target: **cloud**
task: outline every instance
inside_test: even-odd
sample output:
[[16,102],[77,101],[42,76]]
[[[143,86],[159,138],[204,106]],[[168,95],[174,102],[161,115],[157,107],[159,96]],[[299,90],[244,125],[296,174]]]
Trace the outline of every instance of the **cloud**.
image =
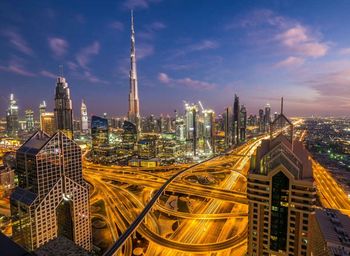
[[173,57],[176,57],[186,55],[193,52],[208,50],[215,49],[219,47],[219,43],[218,42],[213,40],[205,39],[206,40],[199,41],[199,42],[188,45],[185,47],[181,49],[177,49]]
[[242,17],[242,16],[238,17],[238,20],[234,20],[234,22],[230,23],[225,26],[226,29],[247,28],[255,27],[259,27],[263,24],[266,24],[270,26],[279,27],[284,27],[287,22],[287,18],[279,15],[277,15],[272,11],[268,9],[258,9],[253,11],[252,11]]
[[83,78],[88,81],[92,83],[103,84],[108,84],[108,82],[99,78],[91,73],[91,72],[86,70],[85,72],[84,70],[84,73]]
[[339,50],[339,54],[342,55],[350,55],[350,48],[343,48]]
[[16,74],[29,77],[33,77],[37,75],[28,70],[24,67],[21,59],[17,58],[12,58],[7,66],[0,66],[0,70],[7,72]]
[[14,48],[15,48],[19,51],[27,55],[32,56],[33,54],[33,50],[29,47],[27,43],[20,34],[13,30],[6,30],[2,32],[2,35],[6,37]]
[[305,60],[302,58],[300,57],[290,56],[285,59],[281,61],[276,64],[276,67],[289,67],[298,66],[304,63]]
[[190,46],[189,49],[191,49],[193,51],[200,51],[210,49],[214,49],[219,47],[219,46],[218,42],[210,40],[203,40],[196,44]]
[[158,3],[162,1],[160,0],[127,0],[123,3],[123,7],[127,9],[135,9],[139,8],[140,9],[144,9],[149,8],[150,4],[154,3]]
[[150,24],[149,24],[146,26],[148,30],[152,30],[152,31],[165,29],[166,27],[166,26],[163,22],[157,21],[155,22],[154,22]]
[[136,58],[140,60],[145,58],[154,54],[154,46],[152,45],[146,44],[142,44],[138,46],[136,50]]
[[350,101],[350,67],[348,66],[341,70],[336,71],[332,71],[328,73],[322,74],[315,74],[312,78],[305,81],[306,84],[319,93],[319,95],[326,97],[347,97]]
[[185,78],[179,79],[175,79],[171,78],[165,73],[159,73],[158,76],[158,80],[162,83],[168,85],[169,87],[180,86],[191,89],[198,90],[210,90],[216,88],[217,86],[216,84],[203,81],[195,80],[192,79],[187,77]]
[[69,69],[73,71],[76,71],[77,70],[79,66],[75,63],[71,61],[68,61],[67,64]]
[[279,34],[276,38],[285,46],[290,50],[292,50],[302,55],[309,57],[320,57],[325,56],[329,48],[327,44],[320,41],[315,37],[311,35],[311,33],[302,25],[298,24],[286,30]]
[[263,9],[250,12],[238,21],[236,19],[235,23],[230,24],[225,28],[230,29],[242,28],[247,32],[248,38],[247,43],[253,44],[259,47],[264,46],[262,47],[268,46],[272,48],[275,53],[278,48],[282,49],[281,54],[289,56],[291,55],[306,58],[318,58],[326,55],[329,50],[329,43],[322,41],[322,34],[318,31],[309,27],[294,19],[284,16],[279,15],[270,10]]
[[48,40],[49,46],[53,53],[56,57],[61,57],[66,54],[68,47],[69,46],[67,41],[61,38],[55,37],[49,37]]
[[139,32],[136,33],[136,37],[139,38],[140,38],[144,41],[145,40],[153,40],[155,37],[156,32],[166,28],[166,26],[163,22],[157,21],[156,21],[149,24],[145,25],[143,30]]
[[41,72],[40,70],[40,75],[44,76],[44,77],[56,79],[57,77],[58,76],[46,70],[42,70]]
[[113,29],[120,31],[123,31],[124,29],[124,24],[122,22],[118,21],[113,21],[109,26]]
[[81,67],[85,69],[87,69],[87,66],[91,60],[91,57],[98,54],[100,49],[100,45],[99,42],[95,41],[95,42],[85,48],[82,49],[76,56],[76,60]]

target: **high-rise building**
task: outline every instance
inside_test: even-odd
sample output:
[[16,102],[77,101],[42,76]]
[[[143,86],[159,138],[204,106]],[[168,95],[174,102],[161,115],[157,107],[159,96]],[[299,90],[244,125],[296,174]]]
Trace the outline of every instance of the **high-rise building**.
[[186,128],[184,120],[182,116],[180,116],[176,115],[175,122],[175,129],[176,137],[177,141],[185,141],[186,139]]
[[[41,126],[41,122],[42,123],[41,117],[43,113],[46,113],[46,103],[44,100],[43,102],[39,104],[39,121]],[[40,126],[41,131],[42,129],[43,131],[43,127]]]
[[135,41],[134,20],[133,16],[133,12],[131,10],[131,45],[130,60],[131,64],[129,76],[130,82],[129,103],[128,120],[136,125],[137,133],[138,131],[138,137],[141,130],[140,125],[140,112],[139,107],[138,86],[137,72],[136,65],[136,60]]
[[25,112],[26,129],[29,133],[30,132],[34,130],[34,114],[33,110],[27,109]]
[[203,111],[204,119],[204,134],[203,132],[204,138],[204,149],[206,153],[214,153],[215,151],[214,146],[215,148],[215,114],[213,110],[208,109]]
[[240,121],[240,114],[241,116],[240,108],[239,97],[235,94],[234,98],[233,111],[233,128],[232,133],[233,131],[232,139],[234,144],[238,144],[240,141],[240,129],[241,125]]
[[198,130],[198,106],[194,104],[190,105],[186,103],[185,106],[185,110],[186,130],[186,137],[187,143],[193,153],[194,156],[198,155],[197,154],[197,150]]
[[[311,163],[308,153],[300,141],[293,141],[293,124],[285,117],[281,111],[280,115],[271,125],[271,137],[267,140],[263,140],[257,151],[257,155],[253,158],[251,169],[248,176],[248,184],[247,191],[249,204],[248,223],[249,228],[248,233],[248,255],[310,255],[310,241],[311,233],[309,229],[310,216],[314,214],[316,199],[316,189],[313,177]],[[288,130],[288,134],[283,132]]]
[[225,147],[228,148],[231,146],[232,146],[233,138],[232,139],[233,133],[233,116],[232,109],[231,107],[227,107],[223,115],[224,123],[225,144]]
[[19,111],[17,103],[15,99],[14,98],[14,94],[10,94],[9,106],[7,110],[6,117],[6,130],[8,135],[11,136],[16,136],[18,132],[19,128],[18,111]]
[[94,153],[100,153],[105,150],[102,149],[105,148],[109,146],[109,127],[108,120],[105,118],[100,117],[96,116],[92,116],[91,121],[91,129],[92,145],[92,149]]
[[247,120],[247,113],[246,109],[244,105],[242,105],[240,109],[240,114],[239,121],[240,125],[239,136],[239,140],[240,142],[244,142],[246,140],[246,136]]
[[46,106],[47,108],[46,103],[44,100],[43,102],[39,104],[39,118],[41,115],[42,114],[46,112]]
[[271,122],[271,108],[269,103],[267,103],[265,107],[265,124],[267,127],[268,128]]
[[122,145],[123,149],[133,151],[131,150],[136,150],[137,137],[138,133],[137,132],[137,128],[135,124],[131,122],[127,121],[124,121],[123,127],[122,140]]
[[334,209],[316,209],[315,214],[311,218],[310,223],[311,229],[310,231],[312,235],[310,243],[311,251],[311,255],[324,256],[331,256],[350,255],[350,220],[349,216],[343,214],[339,211]]
[[88,117],[87,108],[84,100],[82,100],[81,109],[81,129],[82,133],[88,133]]
[[13,237],[15,241],[31,251],[40,247],[56,237],[63,236],[71,240],[79,246],[89,251],[92,249],[92,235],[90,215],[89,196],[89,188],[82,175],[82,156],[80,147],[62,132],[57,132],[51,137],[39,130],[19,148],[16,153],[16,159],[17,163],[15,171],[18,177],[18,186],[11,195],[11,212],[13,224]]
[[63,77],[58,77],[57,80],[55,95],[55,106],[54,110],[56,125],[57,130],[63,131],[68,137],[72,138],[73,136],[73,119],[72,102],[70,96],[70,91],[68,85],[65,78]]
[[52,136],[56,131],[56,127],[55,116],[53,112],[44,112],[46,113],[42,113],[40,120],[41,120],[40,124],[41,130],[48,134],[48,135]]
[[264,111],[263,109],[259,109],[259,131],[260,133],[265,132],[265,124],[264,115]]

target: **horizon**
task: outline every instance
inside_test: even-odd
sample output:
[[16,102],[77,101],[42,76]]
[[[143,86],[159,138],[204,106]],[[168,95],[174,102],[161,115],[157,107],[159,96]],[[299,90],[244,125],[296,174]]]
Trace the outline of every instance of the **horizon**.
[[[89,115],[101,115],[105,112],[110,116],[126,117],[128,108],[130,36],[130,9],[134,9],[137,65],[141,116],[171,114],[174,110],[183,111],[183,100],[194,102],[201,100],[205,107],[213,109],[217,114],[221,114],[226,106],[232,106],[234,94],[238,95],[250,114],[255,114],[269,102],[273,113],[279,109],[279,99],[283,95],[286,101],[286,115],[291,116],[301,116],[344,117],[348,115],[349,94],[347,73],[350,69],[350,40],[342,23],[350,2],[340,1],[335,5],[325,1],[314,6],[312,1],[305,1],[302,9],[296,1],[275,1],[250,3],[223,1],[218,2],[213,13],[210,1],[204,1],[200,6],[193,2],[183,1],[166,1],[128,0],[104,4],[60,1],[30,3],[0,2],[2,13],[0,20],[4,25],[0,32],[1,59],[0,64],[0,88],[2,92],[0,100],[1,117],[5,115],[10,93],[14,93],[22,117],[25,109],[33,109],[37,117],[39,103],[45,100],[52,111],[56,77],[59,72],[59,65],[64,65],[64,76],[67,80],[72,96],[74,113],[79,114],[81,101],[85,99]],[[165,10],[172,10],[171,15]]]

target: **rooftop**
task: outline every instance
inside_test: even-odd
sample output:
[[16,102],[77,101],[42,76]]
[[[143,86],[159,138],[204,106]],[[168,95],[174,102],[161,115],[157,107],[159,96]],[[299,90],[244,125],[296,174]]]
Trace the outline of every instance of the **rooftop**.
[[345,248],[350,252],[350,218],[346,215],[342,214],[340,211],[333,209],[316,209],[315,217],[319,226],[325,241],[329,247]]
[[75,244],[74,242],[62,236],[59,236],[42,246],[34,252],[38,256],[46,256],[50,255],[61,256],[91,256],[91,254]]

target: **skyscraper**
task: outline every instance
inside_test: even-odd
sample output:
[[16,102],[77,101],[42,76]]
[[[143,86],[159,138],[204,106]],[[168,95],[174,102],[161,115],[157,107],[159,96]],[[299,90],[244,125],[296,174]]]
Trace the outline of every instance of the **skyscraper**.
[[241,127],[240,120],[240,108],[239,97],[235,94],[234,98],[233,111],[233,131],[232,139],[234,144],[238,144],[240,140],[240,125]]
[[109,146],[109,129],[108,120],[105,118],[100,117],[96,116],[92,116],[91,121],[91,130],[92,144],[92,148],[93,152],[99,154],[103,153],[105,148]]
[[34,114],[33,110],[27,109],[25,112],[26,129],[26,130],[30,132],[34,130]]
[[41,114],[46,112],[46,103],[44,100],[43,102],[39,104],[39,116],[40,118]]
[[41,114],[40,124],[41,130],[51,136],[56,132],[56,126],[54,113],[50,112],[46,112]]
[[133,17],[133,13],[131,10],[131,49],[130,58],[131,64],[129,76],[130,82],[129,103],[128,120],[136,125],[136,127],[138,134],[141,132],[140,123],[139,99],[138,94],[138,81],[137,76],[136,61],[135,40],[134,21]]
[[[42,121],[41,118],[42,114],[46,112],[46,103],[44,100],[43,102],[39,104],[39,121],[41,126]],[[40,129],[43,130],[43,128],[44,127],[40,126]]]
[[213,110],[208,109],[203,111],[204,119],[204,146],[205,152],[209,153],[213,153],[215,152],[214,148],[215,144],[215,139],[214,135],[215,127],[215,114]]
[[190,147],[193,153],[193,155],[197,155],[197,149],[198,129],[198,106],[194,104],[190,105],[186,103],[185,106],[186,132],[186,138],[188,146]]
[[82,100],[81,109],[81,129],[82,133],[88,133],[88,119],[87,108],[84,100]]
[[268,129],[269,127],[269,125],[271,121],[271,108],[269,103],[267,103],[265,107],[265,124]]
[[[293,141],[293,124],[285,117],[281,111],[280,115],[271,125],[271,136],[269,140],[263,140],[257,151],[255,158],[252,162],[251,170],[248,176],[248,184],[247,191],[249,204],[248,223],[249,228],[248,233],[248,255],[310,255],[310,248],[309,244],[311,233],[309,229],[309,223],[310,217],[314,212],[314,206],[316,202],[316,189],[313,177],[311,163],[308,153],[300,141]],[[289,133],[283,133],[286,129]]]
[[259,132],[265,132],[265,126],[264,115],[264,111],[263,109],[259,109]]
[[232,144],[233,138],[232,139],[233,133],[233,120],[232,107],[227,107],[223,115],[224,120],[224,124],[225,142],[225,147],[228,148],[233,145]]
[[16,136],[18,132],[19,127],[18,112],[18,106],[16,101],[14,98],[14,94],[10,94],[10,97],[9,106],[7,110],[6,117],[6,130],[8,135],[11,136]]
[[29,250],[34,250],[45,244],[51,240],[59,236],[63,236],[75,242],[76,244],[89,251],[92,249],[92,238],[89,199],[89,189],[87,183],[83,180],[82,171],[82,157],[80,147],[63,133],[59,131],[51,137],[39,130],[19,148],[16,153],[16,160],[17,162],[16,173],[18,177],[18,186],[12,194],[10,200],[13,225],[13,237],[16,242],[19,243]]
[[244,142],[246,140],[246,136],[247,118],[247,113],[246,109],[244,105],[242,105],[240,109],[240,115],[239,119],[240,127],[239,136],[239,140],[240,142]]
[[70,96],[70,91],[68,85],[65,78],[63,77],[58,77],[57,80],[55,96],[55,106],[54,110],[56,125],[57,130],[63,131],[68,137],[72,138],[73,134],[73,121],[72,102]]

